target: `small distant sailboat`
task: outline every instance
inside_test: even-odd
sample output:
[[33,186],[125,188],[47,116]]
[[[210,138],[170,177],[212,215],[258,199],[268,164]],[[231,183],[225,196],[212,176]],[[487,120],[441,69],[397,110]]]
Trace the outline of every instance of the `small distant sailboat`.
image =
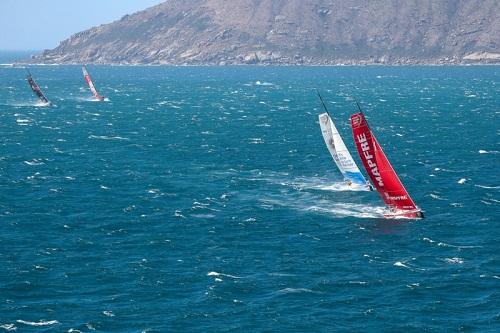
[[49,106],[52,104],[51,103],[44,94],[39,86],[35,81],[32,76],[32,75],[28,69],[28,71],[27,82],[34,93],[45,106]]
[[328,110],[319,92],[318,95],[326,112],[319,115],[319,121],[323,137],[329,151],[335,163],[342,174],[347,184],[354,187],[369,191],[372,191],[373,189],[369,182],[363,176],[348,150],[345,144],[331,118]]
[[357,149],[360,157],[367,172],[378,192],[389,209],[384,215],[387,218],[404,218],[417,219],[425,217],[422,210],[417,207],[395,172],[378,142],[369,127],[365,117],[358,104],[360,112],[351,116],[351,125]]
[[98,101],[103,101],[104,99],[104,97],[100,95],[97,91],[89,74],[85,65],[82,66],[82,71],[85,79],[90,89],[93,94],[95,99]]

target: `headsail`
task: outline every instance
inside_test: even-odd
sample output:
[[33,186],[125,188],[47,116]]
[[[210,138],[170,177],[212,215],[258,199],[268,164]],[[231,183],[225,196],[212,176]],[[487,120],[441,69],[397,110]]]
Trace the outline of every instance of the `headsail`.
[[373,190],[368,181],[363,176],[352,157],[331,118],[321,96],[318,91],[318,95],[322,102],[326,112],[319,115],[319,121],[323,137],[329,151],[334,161],[347,182],[360,186],[369,190]]
[[41,101],[46,104],[50,104],[50,102],[46,97],[41,90],[41,89],[37,83],[35,81],[32,76],[30,72],[28,71],[27,81],[30,86],[32,90],[35,94],[40,100]]
[[369,127],[364,115],[360,112],[351,116],[351,124],[356,145],[359,154],[370,178],[386,204],[390,208],[390,212],[386,214],[386,217],[392,217],[423,218],[421,210],[417,207],[398,177]]
[[96,100],[100,101],[104,100],[104,97],[100,95],[97,91],[89,74],[86,68],[86,66],[82,66],[82,69],[84,77],[88,85]]

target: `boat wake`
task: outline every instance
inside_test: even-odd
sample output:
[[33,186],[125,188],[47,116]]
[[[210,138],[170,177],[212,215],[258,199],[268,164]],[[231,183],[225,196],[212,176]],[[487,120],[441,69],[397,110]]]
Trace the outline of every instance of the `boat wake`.
[[309,178],[311,179],[304,178],[300,178],[295,181],[289,182],[284,182],[280,184],[292,187],[301,190],[316,190],[330,192],[342,192],[353,191],[357,192],[360,191],[364,191],[369,192],[370,190],[364,186],[360,186],[355,184],[349,185],[345,182],[332,181],[327,179],[319,178]]
[[359,218],[374,218],[372,219],[384,218],[385,207],[379,206],[370,206],[363,204],[351,203],[333,202],[330,200],[323,199],[313,196],[307,195],[300,198],[288,196],[279,198],[275,197],[263,198],[259,200],[268,208],[275,206],[287,207],[304,212],[310,212],[327,215],[338,218],[352,217]]

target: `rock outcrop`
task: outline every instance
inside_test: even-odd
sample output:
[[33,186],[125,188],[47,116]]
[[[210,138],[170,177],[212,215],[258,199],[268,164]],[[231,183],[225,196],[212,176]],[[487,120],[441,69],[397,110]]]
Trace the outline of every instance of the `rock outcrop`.
[[467,63],[500,63],[500,1],[493,0],[258,0],[169,0],[164,3],[134,14],[125,16],[118,21],[97,27],[75,34],[55,48],[33,58],[33,62],[48,63],[66,63],[212,65],[245,64],[440,64]]

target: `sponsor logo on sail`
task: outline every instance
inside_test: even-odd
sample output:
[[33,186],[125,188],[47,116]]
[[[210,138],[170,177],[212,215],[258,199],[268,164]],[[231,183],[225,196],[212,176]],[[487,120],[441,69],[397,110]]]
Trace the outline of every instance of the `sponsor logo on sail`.
[[376,164],[373,160],[374,156],[371,154],[370,150],[371,150],[366,137],[366,136],[364,132],[363,134],[357,135],[357,139],[360,145],[361,145],[361,149],[366,160],[366,162],[369,167],[371,173],[373,177],[376,181],[380,187],[384,187],[384,184],[377,165]]
[[407,195],[395,196],[391,196],[387,193],[385,193],[386,198],[389,200],[394,201],[398,201],[407,200],[408,198],[408,196]]
[[352,122],[354,127],[359,127],[361,123],[361,116],[357,115],[354,115],[352,118]]

